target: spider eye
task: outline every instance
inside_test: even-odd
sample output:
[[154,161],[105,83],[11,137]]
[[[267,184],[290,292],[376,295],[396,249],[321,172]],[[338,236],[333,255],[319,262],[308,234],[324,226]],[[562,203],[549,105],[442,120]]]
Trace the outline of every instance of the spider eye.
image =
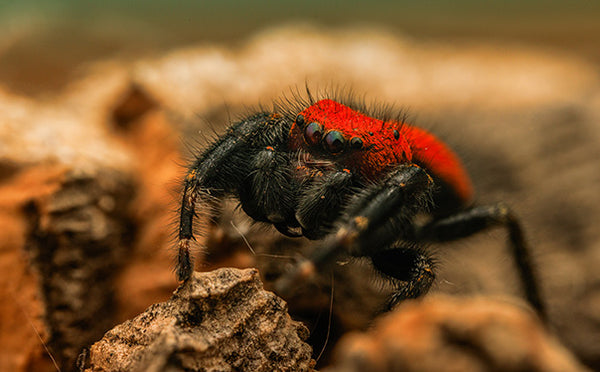
[[363,144],[363,140],[361,138],[357,137],[353,137],[350,141],[350,146],[354,149],[358,149],[362,148]]
[[324,144],[326,148],[329,152],[333,154],[341,152],[344,148],[346,140],[341,132],[337,131],[331,131],[326,134],[324,140]]
[[313,145],[317,144],[321,140],[323,133],[323,127],[317,122],[312,122],[306,126],[304,134],[306,140],[309,144]]
[[301,114],[297,116],[295,121],[297,125],[297,126],[302,127],[305,123],[305,119],[303,115]]

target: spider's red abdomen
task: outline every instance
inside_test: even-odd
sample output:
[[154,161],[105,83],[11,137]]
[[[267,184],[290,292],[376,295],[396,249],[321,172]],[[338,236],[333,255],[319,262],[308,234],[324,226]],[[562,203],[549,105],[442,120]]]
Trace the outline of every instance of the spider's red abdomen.
[[[471,200],[473,192],[470,179],[456,154],[442,142],[427,131],[399,121],[385,121],[371,117],[330,99],[325,99],[317,102],[301,112],[305,125],[301,126],[294,122],[290,132],[290,149],[303,149],[316,156],[326,156],[346,168],[358,173],[367,179],[376,180],[383,171],[396,164],[415,163],[423,167],[431,174],[442,180],[466,204]],[[338,153],[327,154],[327,145],[308,141],[305,126],[314,122],[319,123],[322,128],[321,138],[325,139],[328,132],[339,132],[343,137],[345,148]]]

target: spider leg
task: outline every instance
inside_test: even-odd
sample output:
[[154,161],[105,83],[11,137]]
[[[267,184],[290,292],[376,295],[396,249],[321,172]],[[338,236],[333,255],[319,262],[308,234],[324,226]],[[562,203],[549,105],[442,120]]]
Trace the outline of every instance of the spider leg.
[[284,120],[281,115],[266,113],[259,113],[237,123],[228,129],[227,133],[209,146],[192,164],[185,179],[180,212],[178,252],[176,271],[177,276],[180,281],[188,280],[193,271],[193,259],[190,253],[194,239],[193,222],[198,206],[210,204],[210,202],[228,195],[234,195],[239,192],[239,185],[244,184],[252,171],[253,162],[259,162],[266,156],[260,152],[268,146],[276,148],[285,146],[291,124]]
[[286,235],[293,234],[291,230],[286,230],[287,226],[295,224],[294,210],[295,198],[299,184],[292,180],[289,170],[289,153],[277,150],[271,146],[266,146],[255,154],[251,160],[249,165],[252,170],[243,181],[239,189],[239,196],[243,210],[254,220],[272,223],[279,227]]
[[413,243],[399,241],[390,248],[381,250],[371,255],[371,259],[374,266],[377,270],[391,280],[395,285],[397,282],[397,289],[388,300],[385,310],[390,310],[398,303],[406,299],[413,298],[417,298],[427,293],[435,280],[434,267],[433,261],[425,251],[421,249]]
[[525,293],[527,299],[542,319],[547,319],[547,314],[545,305],[541,298],[535,267],[534,263],[521,226],[517,217],[506,205],[501,203],[491,206],[476,206],[447,217],[432,221],[417,231],[417,239],[424,241],[431,241],[444,242],[467,237],[481,231],[498,226],[505,227],[508,231],[509,245],[516,264]]
[[[363,191],[353,196],[340,222],[336,224],[332,233],[324,239],[322,243],[317,246],[313,255],[308,259],[300,263],[293,271],[282,277],[275,287],[282,293],[289,293],[290,288],[301,279],[312,275],[316,270],[321,269],[333,263],[340,254],[344,253],[354,256],[374,256],[387,249],[396,241],[403,238],[403,230],[393,230],[402,225],[398,220],[411,219],[418,210],[423,207],[431,192],[433,185],[431,177],[419,166],[412,164],[398,166],[381,182],[370,185]],[[411,276],[416,282],[419,277],[411,274],[406,270],[398,270],[405,272],[397,273],[390,268],[386,267],[386,274],[393,278]],[[423,280],[422,284],[416,283],[412,284],[415,289],[410,293],[424,292],[428,287],[427,280]],[[428,263],[421,259],[415,259],[413,263]],[[396,257],[403,256],[399,250]],[[422,264],[424,268],[429,265]],[[398,294],[398,299],[403,295]],[[412,230],[408,235],[412,236]]]
[[333,171],[324,175],[313,182],[300,197],[296,213],[296,218],[302,227],[302,232],[304,236],[310,239],[319,239],[325,236],[327,232],[331,231],[333,223],[340,215],[344,203],[352,191],[353,174],[347,169],[337,171]]

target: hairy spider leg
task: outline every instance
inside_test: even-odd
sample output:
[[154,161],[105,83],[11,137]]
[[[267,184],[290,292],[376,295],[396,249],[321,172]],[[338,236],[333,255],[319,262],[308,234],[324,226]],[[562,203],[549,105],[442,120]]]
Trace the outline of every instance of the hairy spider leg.
[[[433,282],[434,277],[432,261],[413,243],[407,244],[395,243],[405,238],[415,236],[410,224],[416,212],[423,209],[429,199],[433,186],[433,179],[420,167],[413,164],[399,166],[380,182],[369,185],[366,189],[354,195],[344,211],[341,222],[337,223],[333,231],[315,250],[314,254],[295,268],[295,271],[281,278],[276,287],[282,293],[289,293],[292,286],[299,280],[307,277],[333,263],[338,256],[343,253],[359,257],[371,257],[376,269],[391,279],[397,286],[397,290],[389,302],[389,307],[402,299],[417,297],[427,292]],[[381,262],[382,257],[392,258],[393,262]],[[399,227],[408,226],[405,237]],[[400,282],[407,282],[403,287]]]
[[[370,257],[376,270],[393,281],[398,287],[386,304],[388,309],[404,299],[415,298],[427,293],[435,278],[433,261],[422,246],[428,242],[441,242],[464,238],[493,227],[502,226],[508,229],[511,252],[516,263],[527,299],[542,319],[546,319],[546,310],[539,291],[534,266],[520,224],[514,214],[504,204],[471,207],[434,220],[423,227],[415,225],[413,217],[419,210],[426,210],[434,189],[432,179],[424,169],[415,164],[400,166],[389,174],[384,181],[372,185],[354,196],[344,211],[344,216],[310,258],[304,261],[277,283],[277,288],[283,293],[288,293],[294,284],[333,263],[340,254]],[[312,195],[321,195],[316,190]]]
[[386,249],[383,249],[370,256],[375,269],[386,277],[391,279],[396,285],[396,289],[387,301],[384,310],[390,311],[397,304],[406,299],[417,298],[427,293],[431,287],[435,279],[435,268],[433,260],[430,255],[420,244],[416,244],[406,241],[398,241]]
[[433,221],[420,229],[417,233],[419,239],[428,241],[443,242],[464,238],[484,230],[498,226],[508,229],[510,252],[514,258],[527,299],[543,320],[547,320],[547,310],[540,294],[535,267],[520,222],[510,208],[502,203],[489,206],[476,206],[456,213],[450,216]]
[[351,171],[347,169],[332,171],[316,179],[309,185],[305,187],[297,206],[296,217],[302,227],[302,234],[306,237],[313,240],[320,239],[327,235],[332,230],[334,222],[342,214],[343,208],[351,194],[355,193],[356,189],[354,186],[355,178]]
[[292,177],[290,170],[290,154],[286,151],[281,151],[272,146],[267,146],[255,154],[249,163],[251,171],[243,181],[239,190],[239,197],[243,210],[256,221],[272,223],[278,231],[287,236],[298,237],[302,235],[299,231],[295,231],[292,227],[300,227],[293,217],[295,213],[295,199],[299,185]]
[[[252,190],[245,190],[248,186],[248,177],[252,178],[252,172],[260,172],[269,167],[269,159],[274,159],[275,164],[286,160],[277,155],[271,156],[270,153],[285,147],[290,125],[281,115],[268,113],[261,113],[252,116],[235,124],[228,129],[227,133],[216,141],[196,159],[188,172],[185,181],[180,211],[180,218],[178,252],[176,271],[177,276],[180,281],[188,280],[193,271],[193,258],[190,251],[194,240],[193,221],[197,210],[207,206],[210,201],[229,195],[236,195],[257,194]],[[245,206],[245,210],[258,219],[268,219],[267,212],[259,213],[257,204]],[[292,185],[282,185],[283,189],[293,189]],[[279,164],[275,169],[286,169],[285,165]],[[277,209],[279,206],[271,206],[266,209]],[[269,188],[271,184],[258,186]],[[293,214],[289,218],[293,219]]]

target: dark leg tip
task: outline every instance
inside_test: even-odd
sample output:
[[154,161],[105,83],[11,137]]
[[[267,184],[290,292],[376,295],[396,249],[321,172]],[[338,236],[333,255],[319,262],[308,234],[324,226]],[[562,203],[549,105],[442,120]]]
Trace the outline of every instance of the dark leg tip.
[[192,272],[191,267],[188,267],[178,266],[176,272],[177,277],[178,281],[182,282],[186,281],[192,276]]
[[183,282],[188,280],[192,276],[193,270],[192,261],[190,255],[189,244],[189,240],[184,239],[179,242],[179,250],[178,254],[177,261],[176,273],[178,281]]

